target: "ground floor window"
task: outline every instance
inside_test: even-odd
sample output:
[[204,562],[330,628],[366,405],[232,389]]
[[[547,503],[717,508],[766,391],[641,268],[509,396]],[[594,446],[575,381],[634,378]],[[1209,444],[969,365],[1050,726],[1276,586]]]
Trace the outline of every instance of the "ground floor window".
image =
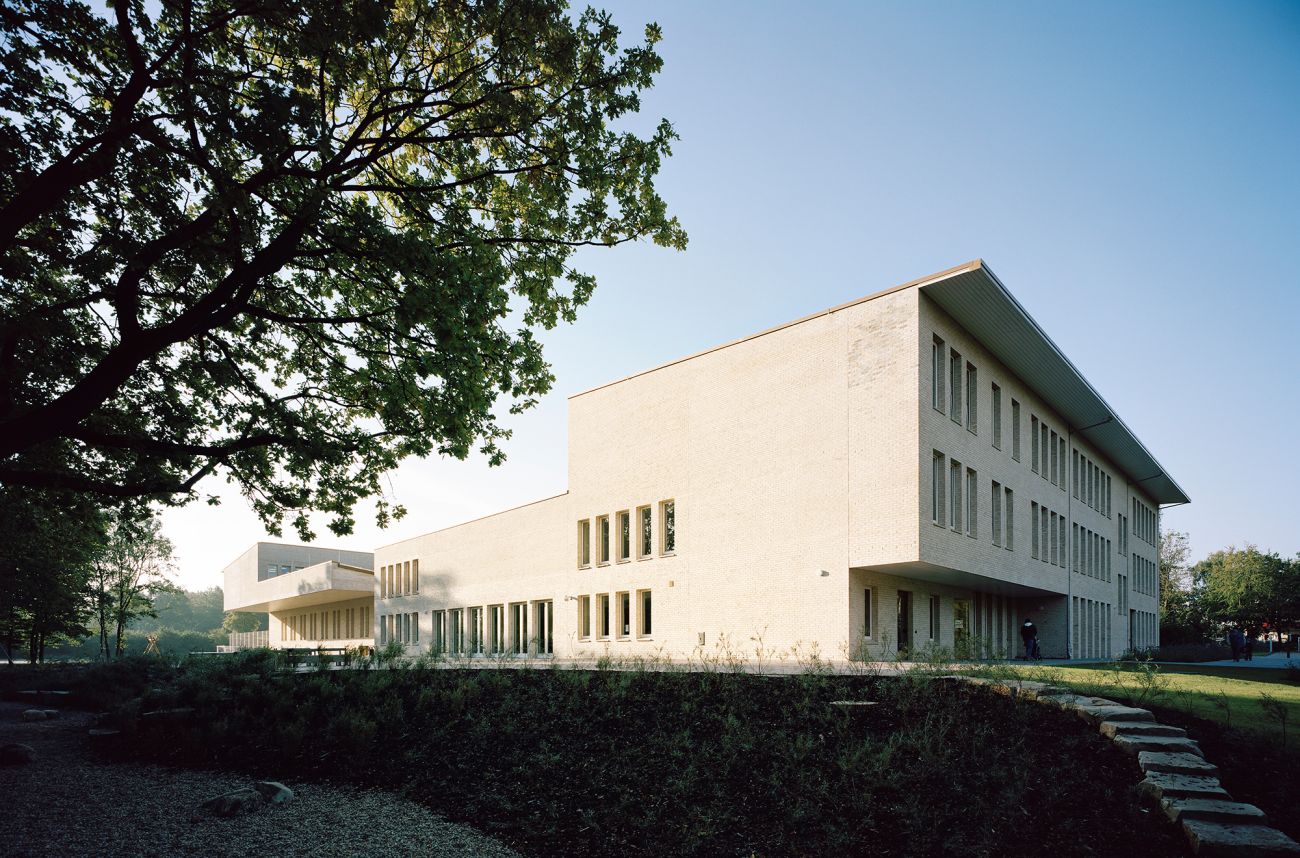
[[631,634],[631,598],[629,592],[625,591],[616,594],[615,598],[616,602],[617,618],[618,637],[629,637]]
[[610,598],[608,594],[599,594],[597,597],[597,610],[599,626],[599,637],[604,638],[609,638],[611,633]]
[[578,617],[578,634],[580,639],[589,639],[591,636],[591,596],[579,596],[577,601]]
[[649,637],[652,633],[652,598],[650,590],[643,590],[638,593],[638,610],[637,635],[643,637]]
[[534,615],[535,621],[534,626],[536,630],[535,649],[537,655],[553,655],[553,601],[547,600],[534,603]]
[[873,619],[874,615],[873,610],[873,588],[866,588],[864,591],[864,604],[863,637],[868,638],[873,637]]

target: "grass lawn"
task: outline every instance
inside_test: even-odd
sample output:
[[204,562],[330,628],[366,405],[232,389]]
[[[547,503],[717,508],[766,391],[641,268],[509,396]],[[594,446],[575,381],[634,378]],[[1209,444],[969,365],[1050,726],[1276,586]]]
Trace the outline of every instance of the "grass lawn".
[[[1144,669],[1129,664],[1116,667],[1089,665],[1036,666],[1015,665],[1008,668],[1021,676],[1068,686],[1082,693],[1125,698],[1135,704],[1179,711],[1196,718],[1218,723],[1248,739],[1282,746],[1283,724],[1279,716],[1286,714],[1286,744],[1289,749],[1300,747],[1300,684],[1291,680],[1286,669],[1203,667],[1192,665],[1158,665],[1154,675]],[[1265,705],[1266,695],[1278,701],[1282,711]]]
[[[1300,767],[1300,683],[1286,670],[1178,665],[1143,667],[1130,664],[1113,667],[1093,665],[1067,666],[1003,665],[978,671],[991,676],[1033,679],[1070,687],[1077,692],[1110,698],[1151,709],[1159,721],[1184,728],[1200,745],[1206,757],[1220,768],[1221,782],[1236,800],[1256,804],[1268,813],[1271,823],[1300,840],[1300,784],[1294,774]],[[1269,697],[1277,703],[1266,706]]]

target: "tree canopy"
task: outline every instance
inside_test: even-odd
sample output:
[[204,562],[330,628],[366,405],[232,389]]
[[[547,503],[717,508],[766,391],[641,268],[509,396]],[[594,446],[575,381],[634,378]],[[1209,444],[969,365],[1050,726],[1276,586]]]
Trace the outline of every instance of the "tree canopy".
[[553,383],[535,332],[573,319],[596,285],[572,258],[579,248],[646,239],[680,250],[687,238],[653,184],[675,135],[667,120],[640,136],[623,128],[661,67],[655,24],[630,45],[605,13],[572,14],[557,0],[303,0],[291,4],[266,0],[116,0],[107,19],[74,0],[19,0],[0,11],[0,398],[0,483],[10,488],[88,492],[104,498],[190,499],[202,478],[216,472],[235,482],[273,533],[288,516],[304,540],[312,537],[307,512],[325,511],[334,533],[347,533],[360,499],[375,498],[381,525],[399,509],[382,496],[380,477],[406,456],[486,454],[494,464],[502,458],[499,407],[517,411],[533,404]]
[[1300,625],[1300,558],[1287,560],[1275,553],[1260,552],[1255,546],[1248,545],[1243,549],[1231,548],[1213,553],[1193,567],[1192,572],[1199,599],[1210,619],[1220,623],[1241,624],[1251,636],[1263,630],[1273,631]]

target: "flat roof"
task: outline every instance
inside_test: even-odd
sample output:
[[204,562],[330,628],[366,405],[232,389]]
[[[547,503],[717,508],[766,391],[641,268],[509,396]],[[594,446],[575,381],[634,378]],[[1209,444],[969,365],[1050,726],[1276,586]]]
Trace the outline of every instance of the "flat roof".
[[983,344],[1003,364],[1032,387],[1070,426],[1073,433],[1086,439],[1126,473],[1133,484],[1161,504],[1185,504],[1191,499],[1119,416],[981,259],[920,285],[921,290]]
[[1081,373],[980,258],[918,279],[631,374],[571,395],[572,399],[910,288],[919,288],[976,338],[1009,369],[1029,384],[1070,426],[1073,433],[1085,438],[1127,474],[1131,482],[1162,505],[1190,503],[1190,498]]

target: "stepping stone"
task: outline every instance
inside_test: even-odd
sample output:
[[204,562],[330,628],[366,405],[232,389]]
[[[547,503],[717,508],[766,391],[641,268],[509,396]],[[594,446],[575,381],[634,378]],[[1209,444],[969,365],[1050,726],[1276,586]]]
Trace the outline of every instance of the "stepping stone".
[[47,716],[45,710],[37,709],[28,709],[23,712],[21,717],[24,722],[38,722],[47,720]]
[[1188,738],[1167,736],[1140,736],[1121,734],[1114,735],[1113,740],[1116,746],[1134,755],[1146,751],[1192,754],[1199,757],[1204,757],[1197,742]]
[[1300,845],[1279,830],[1260,825],[1240,825],[1202,820],[1184,819],[1181,824],[1195,855],[1205,858],[1292,858],[1300,853]]
[[1151,722],[1133,721],[1119,721],[1109,720],[1101,723],[1099,730],[1101,734],[1109,738],[1113,738],[1118,734],[1129,736],[1162,736],[1187,737],[1184,729]]
[[1230,800],[1230,796],[1215,777],[1210,777],[1153,772],[1148,772],[1145,779],[1137,785],[1139,794],[1159,803],[1164,799],[1189,798],[1206,798],[1222,800]]
[[293,800],[294,792],[282,783],[275,781],[262,781],[254,784],[254,788],[268,803],[275,804],[283,803]]
[[1177,823],[1181,821],[1191,819],[1247,825],[1267,825],[1266,814],[1255,805],[1244,803],[1211,799],[1187,798],[1167,798],[1162,800],[1161,805],[1167,817],[1173,822]]
[[1138,753],[1138,766],[1145,772],[1159,772],[1177,774],[1208,776],[1216,776],[1219,768],[1198,755],[1189,753],[1150,751],[1142,751]]
[[1108,705],[1083,705],[1072,707],[1081,718],[1098,727],[1103,721],[1151,722],[1155,720],[1148,710],[1124,706],[1112,703]]

